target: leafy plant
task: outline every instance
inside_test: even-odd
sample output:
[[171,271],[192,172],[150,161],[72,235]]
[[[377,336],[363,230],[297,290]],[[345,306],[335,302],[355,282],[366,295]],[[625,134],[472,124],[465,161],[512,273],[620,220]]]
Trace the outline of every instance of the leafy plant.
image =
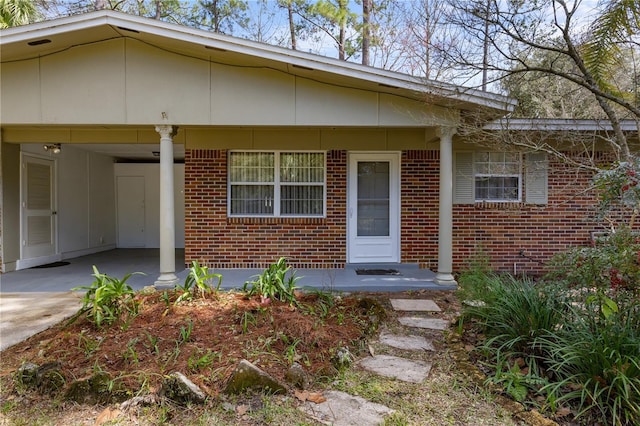
[[629,291],[640,295],[640,238],[628,228],[621,227],[612,232],[596,239],[591,247],[578,247],[562,253],[554,257],[551,262],[552,271],[547,274],[546,279],[555,280],[562,280],[575,287],[592,287],[600,291],[621,290]]
[[558,403],[565,402],[577,405],[577,417],[582,417],[593,423],[600,423],[604,425],[634,425],[640,423],[640,358],[637,351],[640,346],[640,305],[636,302],[635,306],[625,311],[612,312],[604,322],[597,312],[575,308],[574,317],[580,320],[568,322],[549,339],[542,342],[549,354],[548,367],[557,380],[545,386],[544,390],[554,397]]
[[[191,300],[195,295],[198,291],[203,299],[207,293],[215,292],[219,291],[222,281],[222,275],[216,273],[210,272],[208,267],[199,265],[198,261],[193,261],[188,274],[183,285],[177,285],[175,289],[183,292],[176,300],[175,303],[179,303],[185,300]],[[213,284],[217,278],[217,284]]]
[[97,351],[104,340],[103,336],[94,339],[86,334],[86,330],[82,330],[82,332],[78,336],[78,347],[83,349],[86,356],[88,356]]
[[199,371],[206,368],[210,367],[214,362],[216,358],[219,360],[221,359],[222,355],[221,353],[209,350],[205,352],[201,349],[197,349],[191,355],[187,362],[189,369],[193,371]]
[[152,336],[149,332],[145,331],[145,334],[149,343],[149,345],[145,344],[145,347],[155,354],[156,356],[160,354],[159,345],[159,337],[155,336]]
[[488,275],[484,283],[485,290],[479,297],[481,302],[472,306],[466,306],[463,311],[465,315],[477,319],[483,328],[488,339],[484,346],[491,351],[531,354],[538,353],[536,345],[536,339],[558,328],[565,320],[564,316],[567,309],[568,302],[563,295],[563,289],[551,284],[543,286],[534,284],[531,280],[526,278],[518,279],[510,275]]
[[262,274],[255,276],[255,281],[245,282],[243,286],[243,292],[250,296],[259,295],[264,303],[275,299],[293,304],[296,300],[295,297],[296,283],[299,279],[294,272],[289,273],[291,269],[287,264],[286,258],[282,257],[277,261],[264,270]]
[[139,358],[136,348],[137,344],[139,340],[137,337],[129,340],[127,344],[126,349],[123,355],[124,360],[134,364],[138,364]]
[[193,329],[193,321],[189,320],[187,322],[187,327],[181,326],[180,331],[179,339],[177,341],[178,345],[188,342],[190,340]]
[[530,390],[537,392],[543,385],[547,383],[547,380],[535,374],[536,368],[526,368],[526,375],[518,364],[514,362],[513,366],[509,368],[508,362],[499,362],[495,374],[487,378],[485,382],[498,385],[504,390],[504,392],[518,402],[524,402],[527,397]]
[[95,279],[91,286],[82,286],[73,288],[72,291],[87,290],[82,300],[83,304],[81,311],[86,311],[88,319],[99,327],[104,324],[109,325],[119,319],[124,312],[130,315],[135,315],[137,312],[137,303],[134,297],[135,293],[131,286],[125,282],[134,274],[143,274],[139,272],[127,274],[121,279],[116,278],[100,272],[94,264],[92,275]]

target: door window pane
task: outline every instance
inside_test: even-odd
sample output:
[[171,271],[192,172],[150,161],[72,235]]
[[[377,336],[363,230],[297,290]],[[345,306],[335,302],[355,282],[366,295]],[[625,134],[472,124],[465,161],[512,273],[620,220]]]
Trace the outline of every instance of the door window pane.
[[358,162],[357,203],[357,236],[389,236],[390,205],[389,168],[389,162],[372,162],[365,161]]

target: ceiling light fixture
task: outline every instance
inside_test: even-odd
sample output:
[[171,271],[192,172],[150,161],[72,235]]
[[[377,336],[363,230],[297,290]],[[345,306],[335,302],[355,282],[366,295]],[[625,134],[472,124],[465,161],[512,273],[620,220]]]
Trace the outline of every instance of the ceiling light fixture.
[[61,144],[59,143],[55,143],[57,144],[45,144],[43,147],[45,151],[51,152],[54,154],[59,154],[61,151]]

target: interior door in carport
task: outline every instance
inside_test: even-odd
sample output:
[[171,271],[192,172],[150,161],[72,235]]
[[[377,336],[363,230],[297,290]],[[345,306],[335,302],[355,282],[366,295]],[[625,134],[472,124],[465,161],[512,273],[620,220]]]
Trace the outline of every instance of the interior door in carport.
[[145,178],[142,176],[117,176],[117,193],[118,247],[125,248],[145,247],[146,243],[145,238]]

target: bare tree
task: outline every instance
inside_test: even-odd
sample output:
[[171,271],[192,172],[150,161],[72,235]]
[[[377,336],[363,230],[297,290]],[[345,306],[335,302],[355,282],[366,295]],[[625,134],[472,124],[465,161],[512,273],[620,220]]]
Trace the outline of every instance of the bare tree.
[[371,12],[373,5],[373,0],[362,0],[362,65],[370,65],[370,56],[371,34]]
[[[476,71],[481,75],[486,73],[487,79],[480,78],[477,84],[482,87],[518,76],[534,73],[538,75],[565,80],[589,93],[591,102],[598,106],[606,120],[609,131],[603,139],[622,162],[633,157],[628,141],[629,133],[623,130],[625,119],[640,121],[640,105],[637,98],[619,88],[615,83],[615,72],[622,60],[622,48],[634,51],[638,50],[640,11],[636,2],[621,0],[601,4],[595,11],[586,11],[584,4],[579,1],[552,0],[509,2],[494,0],[453,0],[449,17],[466,38],[465,43],[445,53],[461,67]],[[488,54],[479,56],[477,52],[487,45]],[[633,80],[640,78],[636,71]]]

